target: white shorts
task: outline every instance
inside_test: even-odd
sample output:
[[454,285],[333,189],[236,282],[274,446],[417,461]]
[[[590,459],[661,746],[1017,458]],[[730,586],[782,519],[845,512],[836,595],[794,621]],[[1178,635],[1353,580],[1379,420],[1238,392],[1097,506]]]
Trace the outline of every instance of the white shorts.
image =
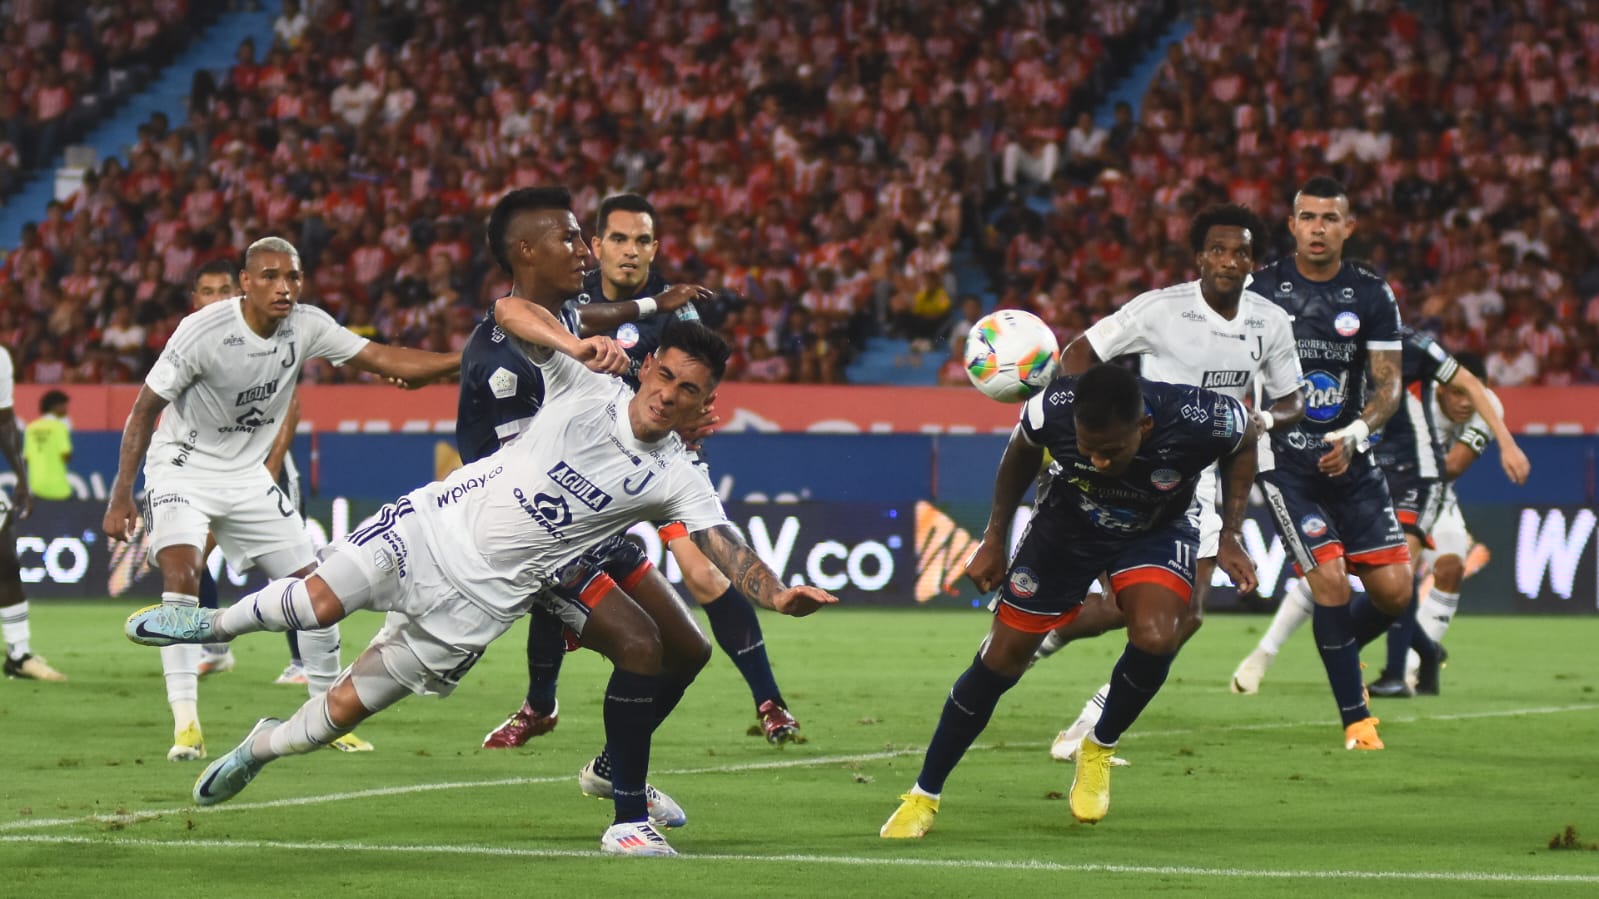
[[1454,555],[1464,560],[1474,541],[1467,528],[1453,489],[1448,488],[1443,503],[1443,508],[1430,532],[1434,547],[1423,552],[1423,559],[1430,565],[1441,556]]
[[242,572],[260,563],[264,573],[271,578],[285,577],[314,563],[315,553],[297,509],[263,468],[258,467],[227,484],[199,482],[173,475],[149,482],[144,499],[144,515],[150,530],[149,556],[153,561],[162,549],[179,544],[204,548],[208,531],[236,570]]
[[391,677],[415,694],[447,696],[482,655],[488,644],[508,630],[513,622],[502,620],[470,600],[445,578],[415,523],[409,503],[403,500],[385,507],[341,541],[327,548],[317,572],[349,611],[358,608],[387,612],[385,624],[368,647],[378,653]]
[[1198,508],[1199,545],[1197,559],[1213,559],[1219,554],[1219,533],[1221,529],[1222,520],[1217,509],[1217,501],[1219,489],[1217,466],[1213,463],[1202,472],[1195,489],[1195,502]]

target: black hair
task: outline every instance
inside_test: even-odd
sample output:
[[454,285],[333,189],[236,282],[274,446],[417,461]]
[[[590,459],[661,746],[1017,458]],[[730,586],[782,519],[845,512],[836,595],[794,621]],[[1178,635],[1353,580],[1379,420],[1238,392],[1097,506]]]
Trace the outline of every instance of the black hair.
[[653,221],[658,218],[655,209],[651,203],[642,196],[634,193],[619,193],[604,198],[599,205],[594,232],[595,236],[603,239],[609,217],[615,211],[631,212],[649,215]]
[[710,370],[714,382],[720,382],[725,372],[732,349],[719,334],[697,321],[689,321],[673,318],[663,330],[657,350],[657,356],[673,348],[706,365]]
[[513,273],[509,251],[506,241],[509,228],[514,219],[524,213],[543,210],[572,211],[571,193],[565,187],[538,187],[534,188],[522,188],[512,191],[496,203],[489,217],[486,230],[486,241],[491,255],[507,275]]
[[1484,360],[1478,353],[1471,351],[1464,351],[1456,353],[1452,353],[1453,357],[1460,367],[1467,371],[1485,383],[1487,379]]
[[200,278],[207,275],[224,275],[236,282],[238,269],[236,261],[226,258],[218,258],[207,262],[195,270],[190,282],[191,293],[198,289]]
[[1298,192],[1299,195],[1321,198],[1334,199],[1342,197],[1347,200],[1347,193],[1341,182],[1329,176],[1316,176],[1305,182]]
[[50,414],[57,406],[65,407],[69,402],[69,396],[63,391],[56,389],[52,389],[43,394],[39,403],[40,414]]
[[1145,402],[1138,377],[1124,367],[1102,362],[1092,367],[1078,378],[1074,389],[1073,414],[1078,426],[1087,430],[1102,431],[1137,424],[1145,414]]
[[1209,207],[1195,217],[1190,225],[1189,240],[1192,251],[1197,254],[1203,252],[1206,239],[1210,229],[1217,226],[1238,227],[1245,231],[1255,254],[1260,253],[1266,245],[1268,238],[1265,222],[1247,207],[1235,204],[1217,204]]

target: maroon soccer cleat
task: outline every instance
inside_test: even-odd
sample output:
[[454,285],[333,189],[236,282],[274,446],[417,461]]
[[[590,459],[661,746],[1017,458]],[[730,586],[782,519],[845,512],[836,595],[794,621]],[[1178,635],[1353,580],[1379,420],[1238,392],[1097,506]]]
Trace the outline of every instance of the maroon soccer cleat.
[[780,745],[798,740],[799,734],[799,724],[786,708],[774,700],[767,700],[758,707],[758,714],[766,740],[775,745]]
[[558,702],[548,715],[543,715],[533,710],[525,701],[523,706],[483,739],[483,748],[517,748],[523,746],[530,739],[551,732],[557,726],[559,709]]

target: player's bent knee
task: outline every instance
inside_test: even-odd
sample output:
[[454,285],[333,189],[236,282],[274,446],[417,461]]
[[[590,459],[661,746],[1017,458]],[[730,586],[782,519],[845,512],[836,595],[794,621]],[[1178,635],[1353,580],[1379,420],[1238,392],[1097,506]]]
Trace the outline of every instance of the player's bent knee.
[[1456,592],[1464,577],[1464,563],[1458,555],[1448,555],[1437,558],[1433,563],[1434,587],[1450,592]]
[[371,712],[362,702],[351,678],[342,678],[328,691],[327,698],[329,719],[337,729],[345,731],[353,729],[370,716]]

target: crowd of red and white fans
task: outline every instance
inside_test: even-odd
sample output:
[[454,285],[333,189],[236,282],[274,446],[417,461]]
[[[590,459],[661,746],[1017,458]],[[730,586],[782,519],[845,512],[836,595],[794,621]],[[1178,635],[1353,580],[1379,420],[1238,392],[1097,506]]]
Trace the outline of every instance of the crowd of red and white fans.
[[[875,333],[952,346],[985,304],[957,293],[954,274],[964,256],[987,277],[999,305],[1035,309],[1067,341],[1140,290],[1193,277],[1186,224],[1205,204],[1233,200],[1282,223],[1295,186],[1314,174],[1332,174],[1347,183],[1358,221],[1350,251],[1387,274],[1410,322],[1435,330],[1450,349],[1483,351],[1497,384],[1599,382],[1599,271],[1592,245],[1599,212],[1599,2],[1239,2],[981,3],[806,0],[775,10],[754,0],[580,4],[511,0],[468,9],[443,1],[286,3],[270,46],[243,45],[225,78],[197,77],[186,121],[152,118],[124,162],[107,159],[70,200],[47,209],[0,270],[0,330],[27,381],[107,381],[140,376],[188,307],[187,279],[207,259],[236,257],[256,237],[278,233],[300,246],[308,274],[306,294],[363,335],[429,348],[459,348],[486,303],[509,287],[483,250],[481,222],[495,201],[517,185],[566,184],[587,227],[604,194],[635,190],[659,209],[660,267],[674,279],[704,283],[719,293],[708,314],[736,343],[735,378],[837,382],[850,355]],[[1192,18],[1192,33],[1168,51],[1137,113],[1122,105],[1108,128],[1086,113],[1177,13]]]

